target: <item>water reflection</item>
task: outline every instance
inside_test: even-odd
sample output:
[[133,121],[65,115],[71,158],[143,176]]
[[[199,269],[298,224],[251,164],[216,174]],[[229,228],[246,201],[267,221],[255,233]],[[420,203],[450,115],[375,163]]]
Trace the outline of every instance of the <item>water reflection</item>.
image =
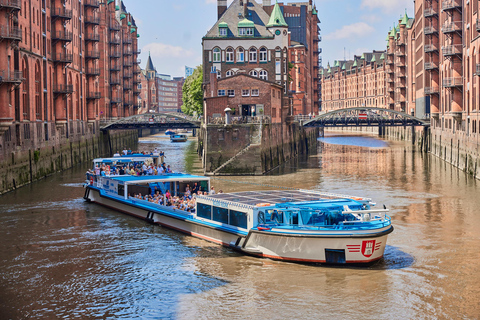
[[[82,202],[85,166],[56,175],[0,197],[0,310],[1,318],[138,318],[153,319],[164,318],[197,319],[254,318],[403,319],[479,319],[478,304],[480,300],[478,254],[480,235],[477,209],[480,205],[477,182],[437,158],[412,152],[408,144],[392,143],[386,148],[337,145],[321,142],[315,156],[289,163],[277,171],[285,174],[256,177],[232,177],[212,180],[217,190],[232,191],[263,189],[268,185],[313,189],[343,194],[364,195],[389,208],[396,231],[389,236],[384,260],[369,268],[328,268],[273,261],[248,257],[210,243],[145,223],[102,207]],[[177,171],[202,172],[193,139],[183,144],[173,144],[162,136],[140,142],[140,149],[150,150],[157,146],[167,152],[167,162]]]

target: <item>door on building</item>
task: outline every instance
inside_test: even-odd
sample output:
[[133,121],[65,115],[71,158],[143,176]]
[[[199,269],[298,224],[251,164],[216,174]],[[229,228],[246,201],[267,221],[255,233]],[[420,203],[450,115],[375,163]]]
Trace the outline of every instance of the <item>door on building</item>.
[[244,117],[251,116],[250,111],[251,113],[251,109],[249,105],[242,105],[242,114],[241,112],[242,117]]

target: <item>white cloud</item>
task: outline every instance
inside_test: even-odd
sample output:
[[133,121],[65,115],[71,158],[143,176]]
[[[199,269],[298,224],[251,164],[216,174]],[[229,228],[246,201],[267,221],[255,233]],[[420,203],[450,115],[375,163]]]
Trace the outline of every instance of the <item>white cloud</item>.
[[144,68],[146,64],[148,55],[149,54],[151,55],[152,61],[157,71],[162,74],[168,74],[174,76],[184,76],[184,66],[186,65],[194,67],[202,63],[202,56],[200,48],[197,53],[197,51],[173,45],[161,43],[150,43],[142,47],[142,56],[146,59],[142,59],[142,67]]
[[363,37],[375,31],[373,27],[364,22],[360,22],[344,26],[340,29],[338,29],[329,34],[325,35],[325,40],[336,40],[341,39],[354,38]]
[[410,8],[412,7],[413,1],[414,0],[362,0],[361,4],[361,8],[376,9],[378,8],[385,12],[390,13],[392,13],[396,11],[400,11],[401,9]]

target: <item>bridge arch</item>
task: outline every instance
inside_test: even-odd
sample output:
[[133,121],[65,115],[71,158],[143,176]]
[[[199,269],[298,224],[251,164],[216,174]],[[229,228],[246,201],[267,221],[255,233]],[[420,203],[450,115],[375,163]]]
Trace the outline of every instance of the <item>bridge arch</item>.
[[164,130],[169,129],[191,129],[200,127],[200,119],[180,113],[173,113],[163,112],[161,113],[149,113],[139,114],[132,116],[114,120],[110,120],[101,122],[100,127],[101,131],[116,130],[139,129],[152,128]]

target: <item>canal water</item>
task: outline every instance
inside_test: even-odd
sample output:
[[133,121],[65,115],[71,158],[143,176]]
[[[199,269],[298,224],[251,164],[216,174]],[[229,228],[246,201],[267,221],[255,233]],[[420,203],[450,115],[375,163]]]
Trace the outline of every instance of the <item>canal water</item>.
[[[328,136],[319,141],[318,154],[309,158],[288,163],[272,175],[257,177],[232,177],[213,180],[213,185],[224,192],[266,188],[270,185],[295,187],[371,197],[380,205],[390,208],[395,230],[389,237],[384,260],[368,268],[335,268],[295,264],[248,257],[208,242],[183,235],[83,201],[83,175],[89,164],[58,174],[0,197],[0,319],[169,319],[441,319],[480,319],[480,271],[478,250],[480,243],[480,191],[477,181],[432,156],[413,152],[406,143],[388,143],[367,137],[342,137]],[[167,152],[166,162],[177,171],[200,172],[200,166],[193,141],[173,144],[161,136],[142,138],[140,149],[147,150],[157,147]]]

